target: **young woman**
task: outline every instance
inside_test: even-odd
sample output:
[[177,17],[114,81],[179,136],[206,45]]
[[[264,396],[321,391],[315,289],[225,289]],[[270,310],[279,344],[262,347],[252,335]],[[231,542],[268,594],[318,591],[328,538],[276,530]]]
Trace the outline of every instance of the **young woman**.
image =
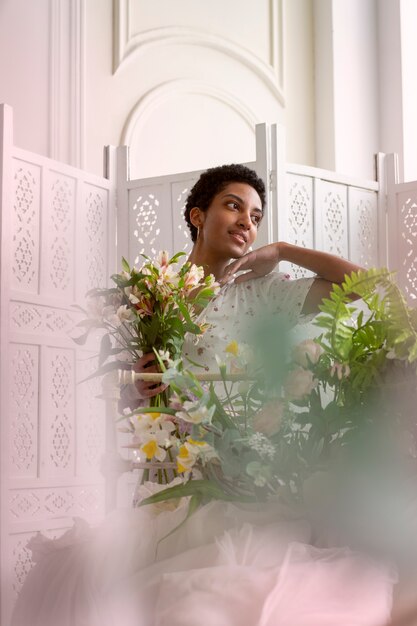
[[[175,510],[156,511],[151,507],[114,512],[98,530],[81,530],[79,524],[66,536],[56,542],[38,541],[39,562],[29,574],[16,608],[13,626],[222,626],[325,626],[384,625],[389,617],[393,579],[387,568],[345,548],[312,548],[310,526],[276,501],[258,508],[215,501],[202,507],[186,521],[187,503],[182,501]],[[303,315],[316,312],[322,297],[328,295],[332,282],[341,283],[345,274],[359,268],[349,262],[325,253],[304,249],[281,242],[251,252],[265,208],[265,187],[255,173],[239,164],[210,169],[202,175],[190,193],[185,212],[194,246],[189,259],[215,275],[223,288],[202,313],[212,326],[196,345],[188,340],[184,347],[184,359],[199,360],[208,369],[216,369],[214,355],[233,339],[241,340],[259,312],[281,313],[294,323]],[[314,272],[318,277],[292,281],[282,274],[273,271],[281,259],[298,264]],[[136,391],[142,400],[161,391],[162,386],[138,382]],[[154,370],[153,355],[145,355],[136,366],[140,370]]]
[[[204,312],[204,316],[213,329],[198,341],[198,348],[191,342],[185,342],[184,357],[204,365],[206,369],[217,371],[215,354],[221,354],[225,346],[233,340],[243,341],[252,317],[266,311],[287,315],[294,324],[298,322],[300,317],[318,312],[318,307],[323,298],[328,296],[333,283],[341,284],[345,275],[361,269],[349,261],[330,254],[281,242],[271,244],[251,251],[262,223],[265,207],[265,185],[255,172],[242,165],[225,165],[207,170],[201,175],[188,196],[185,212],[185,218],[194,244],[188,260],[196,265],[204,267],[206,274],[213,274],[222,286],[220,293]],[[163,386],[138,381],[135,392],[131,387],[125,394],[124,405],[133,405],[163,390]],[[273,271],[281,261],[287,261],[314,272],[317,277],[290,281],[288,275]],[[154,355],[150,354],[144,356],[135,366],[136,371],[155,371]]]

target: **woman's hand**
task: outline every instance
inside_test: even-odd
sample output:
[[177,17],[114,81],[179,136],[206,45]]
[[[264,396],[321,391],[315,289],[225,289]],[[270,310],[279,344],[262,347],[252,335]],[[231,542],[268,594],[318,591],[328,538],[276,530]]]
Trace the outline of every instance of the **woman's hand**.
[[264,276],[272,272],[280,260],[279,243],[274,243],[262,247],[254,251],[249,252],[240,258],[234,261],[227,266],[224,274],[220,281],[221,284],[225,284],[234,278],[234,274],[239,271],[246,271],[246,273],[240,275],[235,279],[235,283],[239,283],[244,282],[253,278]]
[[[134,385],[130,384],[125,386],[121,391],[121,396],[119,404],[119,410],[126,408],[133,410],[142,404],[144,399],[150,398],[162,392],[167,388],[167,384],[161,384],[150,381],[137,380]],[[132,365],[132,370],[138,373],[156,373],[160,372],[156,363],[155,353],[149,353],[144,355]]]

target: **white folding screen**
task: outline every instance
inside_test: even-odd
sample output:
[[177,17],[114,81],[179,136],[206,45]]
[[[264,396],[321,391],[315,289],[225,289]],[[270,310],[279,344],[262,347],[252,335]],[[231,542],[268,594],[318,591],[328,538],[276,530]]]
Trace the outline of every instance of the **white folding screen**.
[[105,285],[112,269],[109,252],[109,233],[114,232],[114,194],[109,181],[14,147],[12,140],[12,116],[9,107],[2,107],[0,124],[1,148],[0,196],[2,208],[1,215],[1,435],[2,481],[1,498],[2,624],[8,625],[13,602],[32,564],[27,542],[40,530],[49,536],[57,536],[72,525],[72,517],[79,516],[93,522],[102,518],[104,511],[104,483],[99,466],[105,443],[104,403],[97,398],[101,386],[97,379],[80,384],[95,368],[95,347],[91,344],[79,349],[71,339],[76,324],[83,316],[73,304],[83,304],[86,291],[96,286]]
[[407,299],[411,305],[416,306],[417,302],[417,181],[404,183],[400,183],[398,179],[398,161],[395,155],[388,155],[387,160],[388,217],[388,227],[389,231],[388,248],[389,265],[398,271],[398,282],[405,292]]
[[[140,180],[129,180],[127,150],[119,147],[108,163],[109,179],[100,178],[13,147],[11,110],[4,108],[0,125],[0,198],[2,206],[1,229],[1,452],[2,474],[1,496],[2,622],[7,626],[11,607],[32,562],[26,543],[38,530],[55,537],[71,526],[73,515],[98,521],[104,513],[106,494],[99,466],[105,443],[105,412],[103,402],[95,397],[101,392],[99,380],[76,384],[94,370],[94,345],[77,348],[70,336],[81,315],[72,305],[83,301],[87,289],[108,284],[110,274],[119,268],[122,255],[132,263],[141,263],[140,252],[152,256],[159,250],[190,252],[192,242],[183,218],[186,197],[201,172],[196,171]],[[282,240],[303,246],[325,250],[349,258],[366,267],[387,265],[387,240],[390,268],[400,267],[400,282],[410,299],[417,298],[417,273],[415,256],[417,184],[399,185],[392,175],[387,176],[387,190],[384,181],[360,181],[315,168],[285,164],[285,143],[281,127],[260,125],[256,129],[256,162],[248,163],[267,183],[267,209],[256,245]],[[127,473],[119,482],[118,503],[129,504],[137,477]],[[297,278],[309,272],[282,262],[279,268]],[[386,193],[388,193],[389,237],[386,226]],[[123,439],[121,434],[118,445],[123,457]],[[379,157],[379,172],[383,172],[383,156]],[[111,435],[107,440],[108,447],[113,446]]]
[[[128,153],[127,148],[118,148],[118,181],[117,186],[118,208],[118,239],[117,244],[119,265],[123,254],[132,263],[139,264],[143,261],[142,254],[152,257],[160,250],[166,250],[172,253],[182,251],[189,254],[192,247],[190,233],[183,216],[187,197],[192,187],[202,172],[196,171],[137,180],[130,180],[128,176]],[[256,163],[248,163],[245,165],[259,170]]]
[[[296,165],[286,165],[286,210],[283,217],[277,207],[279,236],[292,244],[318,249],[347,258],[365,267],[374,267],[380,264],[386,264],[384,247],[380,244],[378,234],[378,211],[385,212],[384,203],[378,206],[378,196],[379,184],[374,181],[360,181],[323,170]],[[281,264],[294,278],[311,275],[307,270],[288,264]]]
[[[379,232],[380,212],[385,216],[385,201],[379,194],[379,182],[357,180],[315,168],[286,164],[283,130],[273,125],[269,128],[264,125],[258,125],[256,135],[257,161],[246,165],[255,169],[267,184],[267,209],[256,243],[257,247],[275,241],[284,240],[297,245],[319,249],[348,258],[366,267],[386,264],[385,248],[383,244],[385,230]],[[128,180],[128,155],[126,149],[119,149],[118,212],[118,231],[119,257],[127,252],[131,262],[140,263],[140,252],[152,257],[158,249],[166,249],[171,253],[182,250],[188,252],[191,248],[191,240],[183,216],[185,201],[192,186],[199,176],[199,171],[139,180]],[[306,270],[283,262],[279,269],[288,272],[295,278],[312,274]]]

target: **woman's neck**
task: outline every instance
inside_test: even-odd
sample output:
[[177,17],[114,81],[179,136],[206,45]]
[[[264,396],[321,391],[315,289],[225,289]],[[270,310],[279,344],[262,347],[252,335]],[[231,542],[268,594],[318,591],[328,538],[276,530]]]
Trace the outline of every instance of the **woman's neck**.
[[224,273],[226,267],[232,259],[220,259],[215,255],[206,250],[196,242],[193,247],[188,259],[189,262],[199,266],[203,266],[205,275],[213,274],[216,280],[220,280]]

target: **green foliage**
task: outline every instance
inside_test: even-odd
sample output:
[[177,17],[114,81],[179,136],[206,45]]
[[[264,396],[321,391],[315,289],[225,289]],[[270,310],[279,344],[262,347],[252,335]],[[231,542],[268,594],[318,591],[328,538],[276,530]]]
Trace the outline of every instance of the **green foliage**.
[[[314,322],[323,333],[302,357],[288,345],[286,328],[266,319],[262,332],[256,338],[258,347],[267,354],[259,371],[253,371],[253,380],[236,390],[236,383],[228,382],[226,357],[220,366],[220,383],[203,385],[192,372],[183,369],[180,359],[164,373],[164,382],[170,386],[183,410],[169,414],[175,419],[192,403],[205,408],[207,417],[192,425],[185,436],[178,433],[179,446],[192,440],[198,445],[206,444],[210,447],[210,457],[196,456],[194,463],[202,478],[197,480],[192,479],[192,467],[182,484],[170,487],[144,500],[142,504],[155,503],[184,496],[191,497],[189,515],[195,507],[212,499],[258,502],[283,494],[294,502],[302,503],[306,481],[316,473],[326,471],[332,464],[346,458],[354,458],[362,438],[391,443],[385,434],[394,432],[393,442],[415,420],[403,398],[417,388],[417,312],[408,307],[390,272],[385,269],[373,269],[350,274],[341,285],[334,285],[329,297],[323,300],[320,314]],[[185,310],[179,307],[184,324],[192,324]],[[295,392],[297,375],[301,386],[307,385],[303,391]],[[358,295],[362,299],[361,310],[353,301]],[[104,355],[110,349],[104,341]],[[273,361],[278,353],[280,361],[278,365]],[[271,340],[271,328],[277,332]],[[176,333],[174,324],[170,332]]]

